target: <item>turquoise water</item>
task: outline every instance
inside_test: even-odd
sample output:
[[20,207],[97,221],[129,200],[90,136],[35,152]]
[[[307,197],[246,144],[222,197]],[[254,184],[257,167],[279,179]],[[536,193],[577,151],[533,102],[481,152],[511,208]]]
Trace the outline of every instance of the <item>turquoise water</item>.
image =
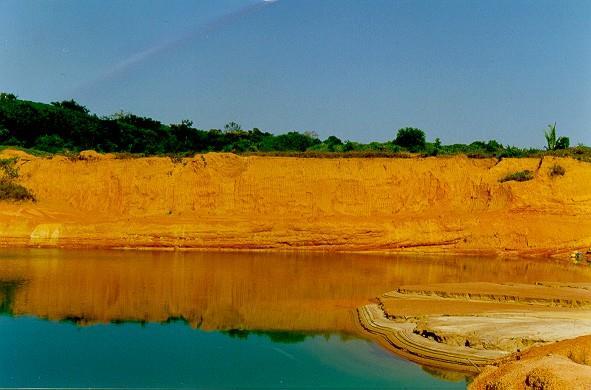
[[406,257],[348,254],[293,254],[177,252],[77,251],[29,249],[15,250],[1,249],[0,254],[0,387],[31,387],[54,388],[83,387],[122,388],[305,388],[466,388],[466,378],[460,374],[434,371],[402,359],[361,337],[353,315],[354,309],[396,286],[428,283],[481,281],[531,283],[539,281],[589,281],[589,270],[559,262],[541,262],[530,259],[502,259]]
[[350,336],[335,334],[311,334],[292,332],[217,332],[194,329],[181,321],[164,324],[146,323],[103,324],[80,327],[73,323],[50,321],[29,317],[1,316],[0,321],[0,387],[46,387],[53,388],[76,387],[209,388],[435,388],[443,389],[465,388],[465,381],[455,382],[443,381],[422,370],[419,366],[396,357],[370,342]]

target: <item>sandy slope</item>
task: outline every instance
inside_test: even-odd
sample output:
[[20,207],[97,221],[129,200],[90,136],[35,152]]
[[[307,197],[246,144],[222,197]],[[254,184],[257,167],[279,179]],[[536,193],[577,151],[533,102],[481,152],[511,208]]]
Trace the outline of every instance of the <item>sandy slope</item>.
[[522,354],[515,354],[503,361],[499,367],[491,366],[486,368],[474,381],[470,386],[470,390],[491,389],[505,389],[509,390],[536,389],[558,390],[563,389],[584,390],[591,389],[591,336],[583,336],[575,339],[562,341],[538,347],[534,347]]
[[[19,155],[20,182],[36,194],[38,203],[0,203],[0,246],[114,247],[177,247],[196,248],[364,250],[548,255],[589,248],[591,242],[591,165],[570,159],[472,159],[457,157],[395,159],[244,157],[228,154],[207,154],[177,161],[166,158],[115,159],[111,156],[85,152],[83,160],[72,160],[59,156],[49,159],[32,157],[21,152],[3,151],[1,157]],[[523,169],[529,169],[537,173],[532,181],[499,183],[499,177]],[[564,177],[550,178],[547,171],[555,162],[567,169]]]
[[495,364],[501,357],[533,346],[591,334],[591,292],[589,283],[569,284],[534,285],[505,283],[450,283],[408,286],[403,286],[378,298],[378,303],[365,305],[357,310],[360,326],[371,336],[392,351],[417,362],[435,367],[466,371],[479,372],[483,366]]

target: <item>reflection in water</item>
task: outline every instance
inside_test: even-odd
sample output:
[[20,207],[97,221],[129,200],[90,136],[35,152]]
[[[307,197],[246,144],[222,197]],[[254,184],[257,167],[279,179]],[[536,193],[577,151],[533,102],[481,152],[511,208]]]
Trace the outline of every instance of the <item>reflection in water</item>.
[[12,307],[16,290],[16,289],[24,284],[23,280],[0,280],[0,314],[6,314],[11,315],[13,314]]
[[400,257],[352,254],[302,254],[170,252],[26,250],[3,250],[0,256],[0,311],[16,316],[29,315],[54,320],[71,321],[81,325],[98,323],[185,321],[193,327],[220,330],[243,330],[322,332],[354,332],[352,309],[385,292],[401,285],[425,283],[477,281],[534,283],[541,281],[563,281],[578,282],[591,280],[591,269],[548,260],[438,257]]
[[344,342],[358,338],[347,333],[316,332],[310,331],[303,332],[298,331],[266,330],[268,331],[254,330],[232,329],[228,330],[220,331],[220,333],[227,335],[232,338],[246,340],[250,337],[267,337],[272,343],[287,344],[294,344],[303,342],[309,338],[317,337],[321,337],[328,341],[332,337],[338,336],[339,340]]
[[[477,281],[534,283],[540,281],[590,281],[591,269],[566,263],[529,260],[505,260],[478,258],[395,257],[346,254],[302,254],[22,250],[3,250],[0,254],[0,312],[6,315],[0,317],[0,387],[282,387],[387,387],[464,388],[465,375],[419,367],[355,336],[354,308],[397,286],[421,283]],[[204,332],[190,327],[219,331]]]

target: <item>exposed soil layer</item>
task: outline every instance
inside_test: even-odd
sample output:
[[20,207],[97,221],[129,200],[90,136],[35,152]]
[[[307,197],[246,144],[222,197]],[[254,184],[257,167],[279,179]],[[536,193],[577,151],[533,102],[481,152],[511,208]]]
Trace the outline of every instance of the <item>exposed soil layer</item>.
[[450,283],[426,285],[404,286],[378,297],[378,303],[367,305],[358,309],[359,323],[367,332],[391,350],[417,362],[431,366],[478,372],[485,366],[497,363],[500,358],[529,347],[576,337],[591,334],[591,294],[586,283],[567,283],[568,287],[560,283],[539,284],[535,285],[490,283]]
[[469,388],[473,390],[504,389],[578,389],[582,390],[591,389],[591,336],[584,336],[573,339],[531,348],[523,353],[516,353],[496,364],[499,366],[487,366],[483,371],[472,383]]
[[[242,157],[230,154],[208,154],[182,159],[159,157],[124,159],[88,152],[71,159],[61,156],[38,158],[16,151],[2,151],[0,158],[18,157],[19,183],[33,192],[38,202],[0,202],[0,246],[60,247],[238,249],[468,253],[492,255],[567,255],[574,250],[586,252],[591,243],[591,165],[568,158],[470,159],[464,157],[410,158],[336,158],[332,159],[252,156]],[[534,171],[534,178],[526,182],[498,182],[505,174],[525,169]],[[549,170],[555,163],[565,167],[566,175],[558,177],[549,176]]]

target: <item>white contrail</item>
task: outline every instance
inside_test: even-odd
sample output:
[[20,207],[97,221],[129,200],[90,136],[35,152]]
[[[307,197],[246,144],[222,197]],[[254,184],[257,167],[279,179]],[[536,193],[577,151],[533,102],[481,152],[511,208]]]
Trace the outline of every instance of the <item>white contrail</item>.
[[262,0],[227,13],[208,22],[185,34],[153,46],[133,54],[115,64],[97,77],[91,81],[83,83],[74,88],[74,93],[93,86],[104,80],[111,78],[135,65],[142,63],[160,53],[178,46],[185,42],[198,36],[204,35],[223,27],[249,14],[260,10],[269,5],[279,0]]

